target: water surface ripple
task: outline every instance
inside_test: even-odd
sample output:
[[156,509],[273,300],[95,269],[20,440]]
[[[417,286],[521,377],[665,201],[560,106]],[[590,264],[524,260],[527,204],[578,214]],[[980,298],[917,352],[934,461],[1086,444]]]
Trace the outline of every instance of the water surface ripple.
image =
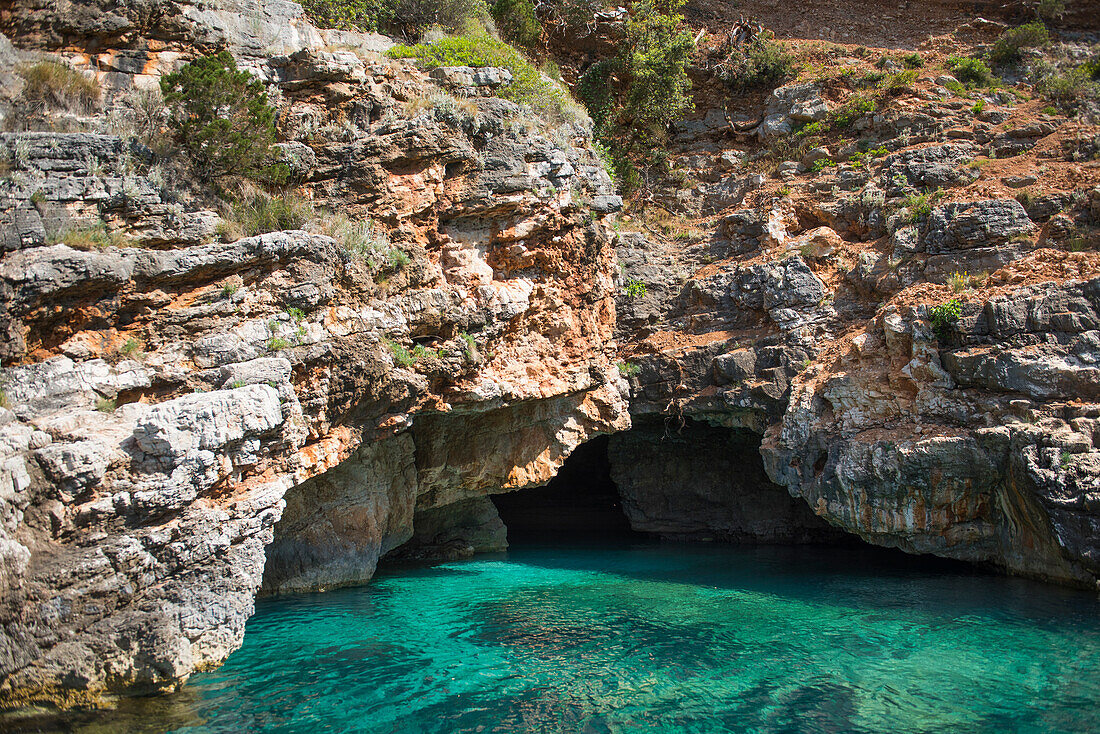
[[1095,595],[941,566],[931,568],[866,552],[822,549],[768,549],[652,545],[646,546],[529,548],[465,562],[383,572],[367,587],[260,602],[242,646],[219,670],[193,677],[174,716],[178,734],[237,732],[1075,732],[1100,731],[1100,608]]

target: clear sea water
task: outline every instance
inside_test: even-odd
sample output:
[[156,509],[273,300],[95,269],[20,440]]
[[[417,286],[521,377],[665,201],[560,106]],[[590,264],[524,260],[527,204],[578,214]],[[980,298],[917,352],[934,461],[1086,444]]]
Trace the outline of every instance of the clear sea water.
[[389,569],[366,587],[261,601],[240,649],[217,671],[196,675],[178,697],[149,701],[79,731],[172,731],[181,734],[341,732],[1100,732],[1100,604],[1094,594],[858,550],[662,545],[572,547],[533,547],[426,568]]

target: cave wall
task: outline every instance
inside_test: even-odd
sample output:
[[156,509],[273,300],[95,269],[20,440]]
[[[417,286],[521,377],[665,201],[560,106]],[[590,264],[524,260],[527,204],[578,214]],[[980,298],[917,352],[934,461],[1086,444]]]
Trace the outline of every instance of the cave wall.
[[808,543],[838,541],[845,535],[817,517],[804,501],[791,497],[785,489],[771,481],[765,471],[759,451],[761,436],[745,429],[731,429],[688,420],[681,428],[659,419],[637,420],[633,430],[611,435],[608,447],[611,475],[621,494],[624,510],[634,530],[657,534],[667,539],[770,543]]

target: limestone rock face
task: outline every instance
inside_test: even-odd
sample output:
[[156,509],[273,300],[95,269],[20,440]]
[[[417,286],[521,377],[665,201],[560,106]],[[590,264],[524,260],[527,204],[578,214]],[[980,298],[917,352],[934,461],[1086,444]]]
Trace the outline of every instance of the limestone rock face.
[[768,473],[833,524],[877,543],[916,552],[994,563],[1014,571],[1065,582],[1089,583],[1098,575],[1095,509],[1100,449],[1094,442],[1100,365],[1096,327],[1100,308],[1100,279],[1028,287],[969,306],[943,349],[918,310],[885,310],[869,328],[842,346],[838,361],[829,372],[808,373],[794,380],[789,407],[781,422],[768,430],[762,449]]
[[[334,52],[292,3],[225,3],[51,4],[3,16],[25,47],[55,49],[78,37],[115,55],[85,60],[108,75],[107,93],[150,82],[184,58],[225,45],[268,83],[287,133],[278,150],[296,176],[297,194],[316,208],[308,228],[236,237],[203,197],[166,173],[150,150],[110,133],[0,133],[0,147],[15,169],[0,185],[0,387],[0,686],[0,697],[12,702],[94,703],[104,696],[168,691],[200,668],[216,665],[238,646],[257,594],[324,589],[369,580],[379,559],[410,540],[451,553],[504,547],[503,527],[486,495],[546,483],[577,444],[630,425],[614,362],[614,261],[606,215],[622,206],[580,120],[549,125],[492,93],[510,81],[500,69],[470,70],[480,96],[459,108],[438,83],[409,64],[382,58],[374,38],[349,33]],[[350,229],[318,232],[335,211],[347,217]],[[71,235],[92,226],[100,233],[90,242]]]

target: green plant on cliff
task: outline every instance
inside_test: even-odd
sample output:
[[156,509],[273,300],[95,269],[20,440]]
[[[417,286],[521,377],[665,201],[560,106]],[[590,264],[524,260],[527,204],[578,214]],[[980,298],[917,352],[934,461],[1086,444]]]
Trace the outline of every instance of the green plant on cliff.
[[940,340],[946,340],[962,315],[962,305],[959,300],[954,298],[943,303],[933,306],[929,310],[929,318],[934,332]]
[[642,144],[664,144],[668,125],[693,109],[687,67],[694,49],[694,41],[683,23],[683,16],[677,12],[685,0],[637,0],[632,5],[626,32],[626,50],[623,55],[624,69],[630,79],[622,115],[624,124],[630,125],[636,134],[643,138]]
[[679,12],[684,0],[638,0],[633,3],[619,54],[615,58],[604,59],[590,66],[578,80],[577,90],[593,121],[597,138],[610,152],[618,185],[625,195],[643,186],[643,170],[657,167],[667,173],[668,127],[692,110],[691,85],[687,70],[694,48],[694,41]]
[[269,163],[270,149],[275,140],[275,110],[269,103],[262,83],[246,71],[239,71],[230,52],[222,51],[216,54],[200,58],[161,78],[160,84],[165,103],[170,112],[169,126],[176,141],[194,162],[197,174],[205,181],[232,174],[275,181],[285,178],[285,167]]
[[246,237],[272,232],[301,229],[313,217],[313,210],[308,201],[289,193],[270,195],[261,191],[255,191],[243,195],[233,208],[234,219]]
[[995,64],[1010,64],[1019,62],[1022,58],[1022,50],[1026,48],[1042,47],[1049,42],[1049,33],[1042,21],[1034,21],[1015,28],[1008,29],[1001,34],[990,51],[989,56],[990,61]]
[[967,87],[987,87],[994,86],[997,80],[992,71],[986,63],[980,59],[960,57],[950,57],[947,61],[947,66],[958,81]]
[[22,94],[23,99],[30,103],[33,112],[41,113],[48,109],[61,109],[74,112],[89,113],[98,106],[100,99],[100,84],[93,78],[85,75],[61,63],[47,60],[31,64],[16,66],[16,73],[23,78],[25,84]]
[[644,297],[648,291],[647,283],[633,278],[627,281],[624,288],[624,292],[627,297],[634,299]]
[[738,92],[754,88],[767,87],[774,87],[795,76],[796,66],[794,57],[787,52],[784,46],[775,41],[773,32],[765,31],[757,35],[749,44],[732,49],[728,56],[717,65],[717,76]]
[[517,50],[485,31],[476,29],[467,35],[450,36],[414,45],[397,45],[386,52],[389,57],[415,59],[421,68],[428,70],[444,66],[501,67],[508,69],[513,77],[512,82],[501,89],[500,96],[505,99],[532,107],[536,112],[547,114],[556,119],[575,119],[576,105],[563,88],[544,75]]
[[542,29],[535,15],[535,10],[531,0],[497,0],[491,7],[491,14],[502,37],[511,43],[528,48],[533,48],[540,40]]
[[635,376],[639,374],[641,370],[640,365],[627,361],[618,363],[617,367],[618,371],[624,376]]
[[390,0],[302,0],[301,4],[307,16],[319,27],[349,30],[377,31],[393,20],[396,12],[395,3]]

